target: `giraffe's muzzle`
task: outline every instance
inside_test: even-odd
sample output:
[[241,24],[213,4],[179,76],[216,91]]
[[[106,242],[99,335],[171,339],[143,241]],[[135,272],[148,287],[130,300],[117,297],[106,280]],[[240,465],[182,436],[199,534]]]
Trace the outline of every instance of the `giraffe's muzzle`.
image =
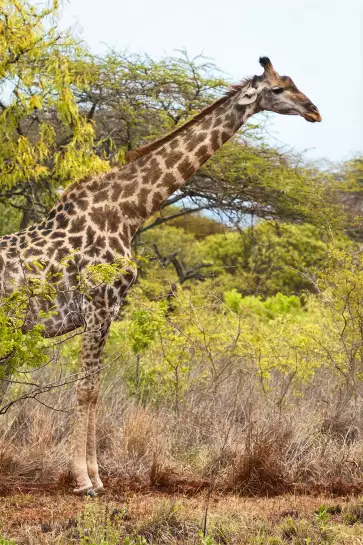
[[321,122],[322,118],[319,111],[315,105],[311,103],[306,107],[306,112],[303,116],[307,121],[312,122]]

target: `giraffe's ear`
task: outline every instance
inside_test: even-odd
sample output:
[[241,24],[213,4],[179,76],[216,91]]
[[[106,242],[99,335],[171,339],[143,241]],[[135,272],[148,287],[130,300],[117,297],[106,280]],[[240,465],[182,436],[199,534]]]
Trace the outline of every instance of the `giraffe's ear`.
[[255,88],[251,88],[246,91],[246,93],[238,100],[238,104],[241,106],[247,105],[252,103],[256,100],[257,96],[257,91]]

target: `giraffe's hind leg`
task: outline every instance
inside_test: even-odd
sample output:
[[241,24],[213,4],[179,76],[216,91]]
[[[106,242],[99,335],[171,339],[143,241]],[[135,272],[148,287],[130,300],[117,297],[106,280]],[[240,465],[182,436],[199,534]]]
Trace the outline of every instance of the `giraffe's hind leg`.
[[97,405],[97,401],[93,402],[93,400],[90,405],[88,419],[88,429],[87,444],[86,453],[88,474],[91,480],[93,486],[93,490],[98,494],[102,494],[104,491],[104,487],[99,475],[99,470],[97,461],[96,438]]
[[72,467],[77,486],[74,492],[80,494],[92,493],[95,489],[99,492],[103,491],[103,485],[99,476],[96,451],[96,414],[100,380],[99,378],[101,359],[109,328],[109,322],[102,324],[96,324],[90,319],[86,330],[83,335],[82,350],[82,357],[83,375],[77,386],[77,399],[78,403],[76,420],[74,432],[74,450]]

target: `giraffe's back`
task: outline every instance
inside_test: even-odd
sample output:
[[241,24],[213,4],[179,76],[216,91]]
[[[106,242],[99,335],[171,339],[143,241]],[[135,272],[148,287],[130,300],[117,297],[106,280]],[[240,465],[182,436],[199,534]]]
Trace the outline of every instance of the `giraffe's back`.
[[[136,216],[133,190],[138,169],[132,164],[105,174],[87,178],[73,185],[63,195],[45,219],[37,224],[17,233],[0,237],[0,297],[6,296],[16,289],[27,287],[33,277],[51,286],[57,291],[53,309],[57,314],[51,318],[42,320],[46,326],[46,335],[53,336],[82,326],[85,309],[85,297],[79,287],[79,277],[87,266],[114,262],[116,257],[124,257],[128,259],[131,255],[131,240],[136,228],[131,228]],[[126,273],[111,286],[100,286],[91,293],[93,308],[97,309],[100,320],[106,319],[108,314],[114,317],[126,293],[136,278],[136,273],[129,264]],[[49,309],[52,305],[38,297],[30,300],[30,312],[26,327],[30,327],[38,318],[39,310]]]
[[[105,260],[104,252],[109,246],[107,233],[99,243],[103,242],[102,259],[97,250],[97,240],[93,240],[86,254],[84,240],[87,245],[87,231],[79,236],[79,247],[75,249],[67,233],[57,237],[60,232],[50,226],[50,222],[46,220],[39,224],[14,234],[0,237],[0,299],[8,296],[16,290],[23,290],[28,296],[28,307],[24,330],[28,330],[36,323],[42,323],[45,327],[45,336],[52,337],[63,334],[83,326],[85,309],[92,304],[99,314],[100,319],[115,316],[123,298],[135,279],[135,274],[132,270],[118,279],[113,285],[98,285],[85,295],[80,286],[80,276],[87,266],[113,261],[115,256],[110,250]],[[51,302],[43,296],[34,296],[36,289],[52,295]],[[39,318],[39,311],[47,312],[48,316]],[[122,253],[129,255],[126,250]]]

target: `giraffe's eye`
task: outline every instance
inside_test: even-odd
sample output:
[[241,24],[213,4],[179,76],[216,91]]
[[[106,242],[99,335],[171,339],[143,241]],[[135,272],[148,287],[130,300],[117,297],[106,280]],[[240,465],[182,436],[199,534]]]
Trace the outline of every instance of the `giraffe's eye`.
[[272,92],[275,94],[281,94],[284,90],[284,88],[282,87],[274,87],[273,89],[272,87]]

